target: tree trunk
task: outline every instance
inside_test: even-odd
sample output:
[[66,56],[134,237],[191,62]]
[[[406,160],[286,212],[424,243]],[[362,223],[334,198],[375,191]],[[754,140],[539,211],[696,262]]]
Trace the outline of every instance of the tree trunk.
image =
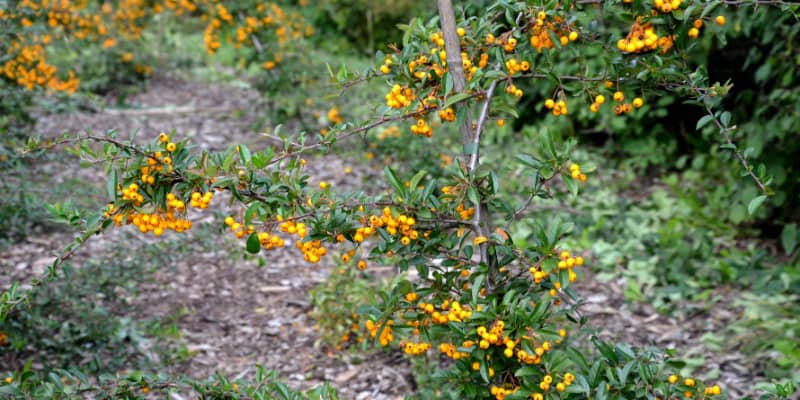
[[[447,70],[453,81],[454,93],[447,94],[449,95],[466,92],[466,79],[462,63],[460,43],[457,32],[454,9],[451,0],[438,0],[438,7],[447,58]],[[469,106],[465,101],[456,105],[457,109],[464,108],[466,113],[465,121],[460,127],[463,152],[462,156],[463,166],[468,169],[468,174],[472,174],[479,164],[479,148],[480,132],[479,128],[473,128],[472,120]],[[492,231],[491,225],[485,200],[481,197],[475,206],[475,214],[473,220],[473,228],[477,236],[489,236]],[[489,270],[485,285],[487,294],[494,291],[497,269],[496,257],[490,257],[488,243],[483,243],[479,246],[480,261],[486,263]],[[491,94],[488,93],[485,106],[487,114]],[[482,128],[483,123],[486,116],[482,116],[482,120],[478,125]],[[494,83],[489,93],[494,91]]]

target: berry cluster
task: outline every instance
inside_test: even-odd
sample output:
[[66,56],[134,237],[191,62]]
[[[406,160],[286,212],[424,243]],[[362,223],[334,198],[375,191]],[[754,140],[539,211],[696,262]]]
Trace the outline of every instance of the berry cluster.
[[[358,229],[352,240],[358,243],[370,235],[374,234],[377,229],[382,228],[391,236],[400,235],[400,243],[407,246],[413,240],[419,239],[419,232],[413,228],[416,224],[416,219],[410,216],[401,213],[395,216],[391,208],[385,207],[382,211],[382,215],[373,215],[362,221],[366,226]],[[359,238],[358,234],[361,234],[361,238]]]
[[139,193],[139,185],[135,183],[132,183],[121,191],[122,198],[123,200],[131,202],[133,205],[138,206],[142,205],[144,201],[144,197]]
[[413,90],[407,87],[405,89],[398,84],[394,84],[389,93],[385,97],[386,103],[389,107],[397,109],[408,107],[412,102],[415,98]]
[[520,62],[516,59],[511,59],[507,60],[505,65],[509,72],[512,76],[521,71],[526,72],[530,70],[530,64],[528,61],[524,61]]
[[551,99],[547,99],[544,104],[546,108],[552,110],[552,114],[557,117],[568,114],[568,109],[566,101],[562,100],[555,101]]
[[395,324],[392,320],[388,320],[384,325],[377,324],[371,320],[367,320],[365,323],[365,326],[369,332],[371,338],[375,339],[379,331],[381,331],[378,340],[381,346],[387,346],[394,341],[394,335],[391,327]]
[[[574,179],[579,180],[582,182],[586,182],[587,178],[586,175],[581,172],[580,165],[575,163],[572,163],[569,167],[571,177]],[[582,257],[581,259],[581,264],[582,262]]]
[[[456,117],[455,111],[454,111],[452,107],[447,107],[449,108],[439,110],[438,114],[441,120],[445,122],[451,122],[455,121]],[[413,133],[413,129],[412,127],[412,131]]]
[[503,400],[509,395],[513,394],[519,390],[519,386],[514,386],[510,384],[505,384],[504,386],[500,386],[492,385],[490,388],[490,393],[494,396],[496,400]]
[[459,204],[456,208],[456,212],[460,215],[458,216],[463,220],[469,220],[474,216],[475,212],[475,208],[473,207],[465,208],[463,203]]
[[428,351],[431,347],[431,343],[422,342],[420,343],[406,342],[402,344],[404,353],[409,354],[407,355],[415,356],[423,354]]
[[[432,137],[433,133],[431,127],[427,124],[426,120],[422,118],[418,118],[415,124],[410,127],[412,134],[428,137]],[[455,117],[453,114],[453,120]]]
[[[562,381],[555,384],[555,390],[559,392],[563,392],[575,381],[575,376],[571,373],[568,372],[564,374]],[[540,389],[545,392],[549,391],[554,381],[552,375],[547,374],[543,377],[539,384]],[[543,399],[543,395],[538,393],[539,397],[538,398],[535,393],[532,398],[537,399],[535,398]]]
[[559,256],[560,260],[557,265],[559,270],[568,270],[568,277],[570,282],[573,282],[578,278],[573,269],[577,267],[583,266],[585,260],[580,256],[572,257],[568,251],[562,251]]
[[454,360],[458,360],[464,358],[468,358],[470,355],[470,353],[458,351],[456,346],[450,343],[441,343],[439,347],[440,352],[444,354],[448,357]]
[[537,50],[540,54],[544,48],[550,49],[554,48],[554,43],[551,38],[551,32],[559,38],[559,42],[562,46],[566,46],[570,42],[575,41],[579,38],[579,34],[572,26],[567,26],[563,30],[564,22],[560,16],[556,16],[552,18],[552,22],[547,20],[547,13],[543,11],[539,11],[536,16],[536,20],[531,31],[530,41],[530,45]]
[[673,35],[659,37],[651,23],[641,24],[638,18],[633,24],[629,33],[624,39],[620,39],[617,43],[617,47],[621,51],[629,53],[641,53],[655,50],[660,47],[663,54],[666,54],[672,46],[673,42]]
[[418,308],[425,313],[430,315],[431,321],[435,324],[446,324],[452,322],[462,322],[471,317],[472,313],[470,306],[462,307],[460,303],[456,301],[450,302],[449,300],[445,300],[441,303],[440,308],[441,312],[435,310],[435,305],[422,302],[418,303]]
[[503,330],[505,327],[504,321],[496,321],[489,330],[484,326],[479,326],[476,331],[481,340],[478,343],[480,349],[487,349],[492,345],[500,346],[505,345],[507,341],[514,342],[509,339],[503,337]]
[[664,13],[669,13],[673,11],[678,10],[681,6],[683,0],[654,0],[654,4],[655,8]]

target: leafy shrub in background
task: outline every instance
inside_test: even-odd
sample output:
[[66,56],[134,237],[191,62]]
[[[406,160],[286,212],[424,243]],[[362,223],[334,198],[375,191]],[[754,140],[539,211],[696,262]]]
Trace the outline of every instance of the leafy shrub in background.
[[314,310],[311,315],[320,334],[322,343],[338,351],[344,350],[352,345],[367,344],[370,340],[368,332],[356,311],[365,305],[376,306],[380,300],[380,293],[388,285],[366,279],[358,269],[354,269],[347,265],[341,265],[333,271],[325,282],[310,291],[310,295]]
[[339,398],[337,392],[327,384],[307,391],[294,391],[280,381],[276,373],[267,371],[262,366],[257,366],[254,379],[250,381],[240,380],[233,381],[219,375],[206,379],[197,379],[177,378],[158,373],[150,374],[136,371],[120,375],[104,374],[93,380],[76,370],[55,370],[45,375],[33,371],[27,366],[19,374],[5,379],[4,385],[0,384],[0,393],[14,399],[41,398],[67,398],[91,396],[95,398],[134,399],[142,399],[156,391],[168,391],[190,393],[201,398],[220,399],[253,398],[269,400],[335,400]]
[[[736,146],[721,145],[719,128],[707,118],[700,124],[694,124],[706,114],[701,106],[683,103],[683,94],[666,93],[646,103],[641,112],[629,114],[622,118],[581,108],[568,120],[556,122],[552,119],[540,120],[536,105],[549,95],[546,90],[533,86],[534,94],[524,99],[517,127],[527,124],[554,125],[604,149],[612,160],[635,167],[635,171],[641,174],[691,169],[697,173],[714,176],[721,184],[711,188],[697,188],[701,195],[708,190],[726,192],[725,206],[715,210],[714,219],[738,225],[754,224],[768,237],[777,238],[784,224],[798,220],[797,180],[793,160],[797,159],[798,151],[790,136],[800,128],[800,124],[793,116],[798,109],[798,83],[794,71],[800,57],[792,40],[799,28],[791,11],[776,9],[763,9],[754,15],[746,6],[731,11],[729,18],[731,25],[724,35],[701,35],[698,39],[676,36],[676,46],[686,47],[687,58],[695,64],[699,75],[708,75],[709,83],[723,85],[718,95],[722,100],[718,107],[729,111],[731,124],[737,127],[729,133]],[[739,163],[731,149],[738,149],[750,162],[754,172],[768,178],[770,190],[775,193],[755,215],[747,212],[748,203],[759,195],[758,190],[740,170],[725,167],[713,158],[729,160],[730,164]],[[604,60],[599,53],[584,52],[579,65],[602,70]],[[626,19],[625,14],[610,13],[607,6],[591,12],[605,16],[606,25],[615,19]],[[643,69],[642,76],[652,75],[665,68],[657,63]],[[570,60],[552,59],[559,70],[570,71]],[[715,31],[720,28],[712,21],[707,19],[701,30]],[[690,18],[681,16],[686,27],[694,23]],[[718,2],[711,2],[709,8],[715,7]]]
[[[426,17],[435,14],[435,8],[432,3],[409,0],[389,1],[363,0],[348,1],[342,0],[322,0],[307,8],[314,24],[321,32],[320,37],[333,38],[320,43],[326,46],[335,45],[339,37],[347,41],[347,45],[337,44],[343,48],[348,48],[358,52],[372,55],[378,47],[400,42],[402,34],[394,28],[399,24],[405,24],[414,17]],[[301,5],[308,6],[308,1],[300,1]]]
[[[142,281],[152,270],[146,271],[137,260],[125,259],[123,254],[114,254],[107,258],[93,261],[77,270],[67,269],[63,280],[36,289],[31,296],[29,309],[0,323],[0,331],[5,333],[9,346],[16,351],[16,362],[7,361],[5,368],[22,369],[24,361],[29,359],[49,369],[64,368],[74,368],[89,373],[102,373],[115,371],[124,367],[133,368],[146,366],[147,360],[139,348],[144,344],[141,331],[130,319],[115,315],[126,308],[125,301],[119,298],[122,292],[135,290],[135,283]],[[165,257],[157,248],[142,252],[153,258]],[[51,359],[36,357],[42,349]]]

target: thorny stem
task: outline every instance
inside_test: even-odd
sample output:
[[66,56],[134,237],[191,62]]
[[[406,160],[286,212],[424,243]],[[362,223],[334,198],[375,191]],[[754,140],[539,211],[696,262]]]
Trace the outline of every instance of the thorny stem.
[[[48,269],[48,270],[31,281],[31,286],[35,287],[40,285],[47,280],[53,278],[57,275],[58,269],[62,264],[68,260],[94,235],[100,232],[104,229],[101,222],[97,225],[90,227],[78,237],[70,244],[64,247]],[[26,301],[29,298],[30,290],[27,290],[18,297],[14,299],[9,299],[0,305],[0,321],[2,321],[15,306]]]
[[[376,120],[367,124],[336,135],[335,139],[341,139],[365,132],[371,129],[384,124],[414,117],[430,112],[427,108],[399,115],[387,117],[383,116]],[[299,147],[297,150],[288,152],[272,160],[268,165],[272,165],[285,159],[307,151],[313,149],[333,144],[327,140],[309,145],[301,145],[297,143],[290,143],[290,145]],[[458,103],[463,103],[471,99],[482,95],[482,93],[475,93],[463,99]],[[284,139],[266,133],[265,136],[275,139],[284,140]]]
[[481,135],[484,127],[489,115],[490,103],[496,89],[498,82],[496,79],[491,84],[486,93],[485,100],[478,121],[474,137],[472,142],[474,145],[474,151],[471,155],[469,167],[470,172],[476,169],[479,162],[479,144]]
[[732,150],[735,156],[748,174],[755,182],[762,192],[763,193],[768,193],[768,189],[758,176],[752,171],[752,166],[749,164],[744,156],[738,149],[733,142],[731,137],[728,132],[730,130],[721,123],[713,111],[708,105],[704,103],[705,110],[719,130],[722,134],[727,144],[732,147]]

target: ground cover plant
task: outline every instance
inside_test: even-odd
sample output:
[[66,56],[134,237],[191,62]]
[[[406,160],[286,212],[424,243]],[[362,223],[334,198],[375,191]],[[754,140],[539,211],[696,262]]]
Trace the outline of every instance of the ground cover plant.
[[[2,2],[3,44],[3,128],[7,133],[0,154],[12,180],[0,211],[12,221],[2,232],[12,252],[16,241],[32,241],[45,220],[43,209],[76,239],[40,262],[3,266],[24,279],[8,280],[0,299],[0,342],[11,366],[0,392],[20,398],[85,396],[139,398],[186,393],[209,398],[337,398],[329,384],[291,388],[260,364],[233,376],[214,370],[202,377],[171,373],[170,364],[191,363],[199,348],[180,347],[180,321],[194,314],[182,308],[157,321],[128,320],[125,304],[94,300],[119,296],[133,302],[153,272],[174,289],[193,280],[168,268],[198,250],[151,249],[109,265],[124,272],[109,273],[93,242],[139,232],[147,243],[177,243],[202,236],[207,250],[267,269],[289,256],[298,269],[327,270],[307,302],[287,301],[308,309],[319,353],[333,358],[365,353],[363,361],[388,355],[384,366],[411,368],[415,388],[397,394],[422,398],[566,399],[743,398],[790,398],[797,382],[797,211],[793,108],[798,104],[792,67],[779,59],[799,59],[791,40],[798,29],[797,6],[780,1],[466,1],[438,0],[436,9],[402,3],[384,9],[331,2],[290,4],[246,1],[74,2]],[[212,70],[260,93],[271,110],[191,105],[203,98],[202,90],[178,107],[139,108],[129,101],[171,68],[196,68],[203,74]],[[649,320],[682,318],[703,336],[693,340],[701,354],[652,346],[665,340],[642,335],[635,340],[594,330],[604,316],[587,314],[603,286],[620,285],[624,302],[653,306]],[[37,200],[21,182],[43,159],[65,149],[72,156],[62,162],[84,165],[104,182],[88,190],[102,194],[105,205]],[[44,136],[35,125],[62,96],[83,94],[116,100],[106,131],[92,125]],[[258,113],[243,135],[203,138],[207,121],[231,121]],[[281,294],[305,285],[289,284],[213,289],[223,299],[242,289]],[[260,338],[306,327],[267,323],[243,330]],[[174,51],[176,60],[159,60],[141,37],[161,38],[158,51]],[[158,121],[141,131],[125,131],[122,118]],[[245,310],[239,302],[224,311],[226,324],[236,325]],[[366,33],[341,23],[365,10]],[[144,344],[162,339],[165,357],[152,357]],[[312,358],[296,373],[310,381],[319,358]],[[734,352],[740,380],[718,360]],[[177,126],[155,116],[200,114]],[[377,34],[373,19],[403,22]],[[233,269],[215,277],[228,281],[245,272]],[[355,377],[357,371],[329,379],[341,384]],[[336,40],[319,37],[318,32],[345,32]],[[61,332],[50,340],[34,340],[48,332]],[[111,336],[98,331],[98,325],[113,327]],[[740,71],[726,68],[733,61],[743,62]],[[360,60],[366,46],[375,57]],[[347,181],[359,169],[360,182]]]

